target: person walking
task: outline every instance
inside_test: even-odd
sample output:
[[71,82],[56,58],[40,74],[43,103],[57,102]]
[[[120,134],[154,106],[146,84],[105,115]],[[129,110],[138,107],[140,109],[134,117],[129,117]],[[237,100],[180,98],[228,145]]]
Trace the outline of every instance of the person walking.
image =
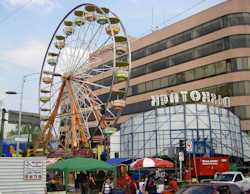
[[88,194],[89,184],[88,175],[85,173],[81,172],[79,175],[79,183],[81,194]]
[[175,178],[171,177],[170,176],[169,186],[168,187],[169,191],[170,191],[174,193],[177,191],[178,191],[179,187],[177,182]]
[[154,178],[155,177],[149,177],[146,183],[146,185],[145,190],[150,194],[157,194],[157,189],[156,184]]
[[109,176],[104,182],[102,188],[102,193],[105,194],[111,194],[112,193],[113,185],[111,180]]

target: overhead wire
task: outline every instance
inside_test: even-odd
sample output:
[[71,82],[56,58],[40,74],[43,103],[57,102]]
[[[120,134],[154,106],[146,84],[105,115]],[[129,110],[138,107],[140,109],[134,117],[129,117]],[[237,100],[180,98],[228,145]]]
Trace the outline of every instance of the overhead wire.
[[[168,22],[186,13],[190,11],[196,7],[202,4],[208,0],[202,0],[194,4],[188,8],[184,10],[179,13],[175,14],[176,15],[169,17],[171,18],[166,19],[165,21],[160,24],[160,28],[158,29],[162,28],[162,26],[166,25]],[[150,29],[146,31],[148,32],[145,32],[141,35],[145,35],[149,33],[150,32],[152,32],[152,28]]]
[[19,7],[14,10],[10,13],[4,17],[0,19],[0,24],[1,24],[5,22],[12,17],[24,9],[30,4],[34,1],[32,0],[27,1],[26,3]]

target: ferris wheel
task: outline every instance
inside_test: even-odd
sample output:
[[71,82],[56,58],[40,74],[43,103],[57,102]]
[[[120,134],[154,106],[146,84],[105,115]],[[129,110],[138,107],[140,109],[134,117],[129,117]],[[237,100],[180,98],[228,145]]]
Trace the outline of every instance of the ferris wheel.
[[56,139],[58,144],[66,150],[89,146],[92,139],[95,135],[103,136],[107,133],[112,133],[119,117],[126,105],[126,98],[128,90],[131,64],[131,59],[130,48],[127,35],[120,18],[107,8],[100,8],[93,4],[81,4],[70,11],[58,25],[52,37],[45,55],[40,75],[39,92],[39,109],[42,133],[40,144],[45,149],[47,149],[51,141]]

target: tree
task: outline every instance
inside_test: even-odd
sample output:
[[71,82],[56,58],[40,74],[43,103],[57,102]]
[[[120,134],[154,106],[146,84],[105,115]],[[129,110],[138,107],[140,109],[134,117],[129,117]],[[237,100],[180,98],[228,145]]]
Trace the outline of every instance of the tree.
[[[38,139],[41,133],[40,127],[36,126],[34,126],[29,124],[27,125],[22,125],[21,133],[19,134],[27,134],[29,138],[30,137],[31,137],[31,141],[28,137],[28,143],[30,143],[34,144]],[[8,132],[7,137],[8,139],[12,139],[14,137],[18,135],[18,128],[14,129],[13,129]]]

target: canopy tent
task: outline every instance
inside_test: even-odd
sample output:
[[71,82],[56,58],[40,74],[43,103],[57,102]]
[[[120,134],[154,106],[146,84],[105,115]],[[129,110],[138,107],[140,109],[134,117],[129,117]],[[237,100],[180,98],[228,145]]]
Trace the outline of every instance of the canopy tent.
[[121,164],[129,164],[133,161],[131,159],[127,158],[113,158],[111,159],[106,161],[107,163],[112,165],[117,166]]
[[74,157],[76,158],[71,158],[58,161],[54,164],[49,166],[48,169],[48,170],[61,171],[67,172],[78,171],[86,171],[105,170],[114,170],[114,167],[111,165],[106,163],[106,162],[98,160],[92,158]]
[[68,175],[70,172],[79,171],[90,171],[103,170],[114,171],[115,173],[115,167],[103,161],[97,160],[92,158],[74,157],[75,158],[71,158],[57,161],[57,162],[49,166],[48,167],[47,169],[51,171],[59,171],[64,172],[64,178],[66,189],[67,191],[68,179]]

